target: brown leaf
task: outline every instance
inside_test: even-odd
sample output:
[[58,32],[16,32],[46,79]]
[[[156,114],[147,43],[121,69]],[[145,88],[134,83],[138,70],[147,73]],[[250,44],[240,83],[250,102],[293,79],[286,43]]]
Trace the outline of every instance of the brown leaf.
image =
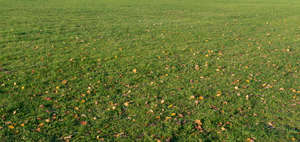
[[87,125],[87,122],[85,121],[81,121],[80,124],[83,125]]
[[64,85],[67,84],[68,81],[67,80],[63,80],[61,83]]
[[197,125],[201,126],[202,124],[201,120],[196,120],[194,121]]
[[124,106],[128,107],[129,106],[129,102],[126,102],[125,101]]
[[72,137],[72,135],[68,135],[70,136],[65,136],[63,139],[65,140],[73,138]]
[[247,140],[245,141],[250,142],[254,142],[256,140],[253,138],[247,138]]
[[195,70],[199,71],[198,70],[200,69],[199,65],[195,65]]
[[15,128],[13,125],[9,125],[8,128],[13,129]]
[[36,131],[39,132],[42,130],[39,128],[37,128]]
[[133,73],[137,73],[137,69],[133,69],[133,71],[132,69]]

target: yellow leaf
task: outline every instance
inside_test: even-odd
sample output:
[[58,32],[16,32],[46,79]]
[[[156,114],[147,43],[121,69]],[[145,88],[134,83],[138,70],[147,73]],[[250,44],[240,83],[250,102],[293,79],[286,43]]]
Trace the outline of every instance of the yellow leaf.
[[87,90],[87,94],[91,94],[91,91],[89,90]]
[[194,96],[190,96],[190,99],[194,99],[196,97]]
[[217,95],[215,96],[219,96],[217,97],[221,96],[222,92],[221,94],[221,91],[217,91]]
[[227,129],[223,127],[222,128],[221,126],[221,130],[224,131]]
[[200,69],[199,65],[195,65],[195,70],[199,71],[198,70]]
[[67,84],[68,81],[67,80],[63,80],[61,83],[64,85]]
[[9,125],[8,128],[13,129],[14,129],[14,126],[13,125]]
[[166,121],[167,120],[171,119],[171,117],[166,117]]
[[199,100],[203,100],[204,98],[205,97],[201,96],[200,95]]
[[44,125],[44,123],[40,123],[39,126],[39,127],[43,127]]
[[201,120],[196,120],[194,121],[197,125],[201,126],[202,124]]

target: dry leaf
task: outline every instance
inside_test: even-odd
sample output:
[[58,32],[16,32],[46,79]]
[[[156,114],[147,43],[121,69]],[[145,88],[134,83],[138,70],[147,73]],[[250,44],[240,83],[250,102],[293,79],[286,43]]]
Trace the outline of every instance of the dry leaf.
[[80,124],[83,125],[87,125],[87,122],[85,121],[81,121]]
[[37,128],[36,131],[39,132],[42,130],[39,128]]
[[45,122],[49,123],[50,121],[50,119],[46,119]]
[[201,126],[202,124],[201,120],[196,120],[194,121],[197,125]]
[[203,96],[199,96],[199,100],[203,100],[205,98]]
[[125,101],[124,106],[128,107],[129,106],[129,102],[126,102]]
[[200,69],[199,65],[195,65],[195,70],[199,71],[198,70]]
[[217,97],[221,96],[222,92],[221,94],[221,91],[217,91],[217,96],[216,94]]
[[8,128],[13,129],[14,129],[14,126],[13,125],[9,125]]
[[63,80],[61,83],[64,85],[67,84],[68,81],[67,80]]
[[67,140],[72,138],[72,135],[68,135],[70,136],[66,136],[62,139]]

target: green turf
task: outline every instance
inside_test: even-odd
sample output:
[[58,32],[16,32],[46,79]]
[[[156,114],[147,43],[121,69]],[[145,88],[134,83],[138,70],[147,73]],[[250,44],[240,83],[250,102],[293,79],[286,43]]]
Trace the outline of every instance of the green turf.
[[300,141],[300,133],[300,0],[294,0],[0,0],[0,141],[94,141],[98,140],[111,141],[262,141]]

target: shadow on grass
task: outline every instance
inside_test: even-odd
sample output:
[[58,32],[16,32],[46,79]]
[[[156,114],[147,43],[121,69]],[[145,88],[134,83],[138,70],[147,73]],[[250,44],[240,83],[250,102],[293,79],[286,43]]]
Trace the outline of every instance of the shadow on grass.
[[0,87],[0,94],[5,93],[4,89],[1,89]]

